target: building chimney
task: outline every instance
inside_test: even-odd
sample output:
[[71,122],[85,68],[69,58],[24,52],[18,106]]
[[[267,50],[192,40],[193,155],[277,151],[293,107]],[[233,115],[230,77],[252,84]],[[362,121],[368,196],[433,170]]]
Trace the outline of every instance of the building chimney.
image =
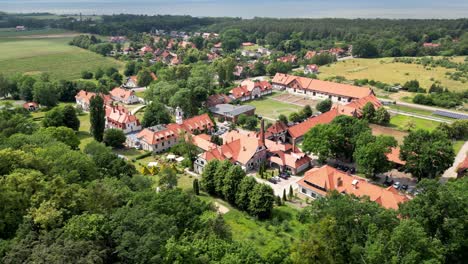
[[261,122],[261,142],[264,147],[265,145],[265,132],[264,119],[262,119]]

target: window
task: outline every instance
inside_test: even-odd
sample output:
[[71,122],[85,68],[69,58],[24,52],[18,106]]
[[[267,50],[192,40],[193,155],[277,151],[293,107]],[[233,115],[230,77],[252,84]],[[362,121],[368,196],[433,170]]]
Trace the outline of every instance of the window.
[[338,97],[338,101],[341,101],[342,98],[340,97]]
[[328,98],[331,99],[332,99],[332,96],[330,94]]
[[301,192],[305,194],[307,194],[307,192],[305,188],[301,188]]
[[316,96],[316,92],[313,92],[313,96]]

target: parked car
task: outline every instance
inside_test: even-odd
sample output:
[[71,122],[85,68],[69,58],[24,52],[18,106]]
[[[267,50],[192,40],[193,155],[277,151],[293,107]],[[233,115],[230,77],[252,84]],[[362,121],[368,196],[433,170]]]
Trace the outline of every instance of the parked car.
[[393,183],[394,182],[390,177],[386,176],[384,183],[385,186],[391,186]]
[[274,178],[269,178],[268,181],[274,184],[278,183],[277,182]]
[[397,189],[400,189],[401,185],[400,182],[397,182],[393,184],[393,187]]
[[403,184],[401,187],[401,189],[406,191],[407,189],[408,191],[408,185],[407,184]]

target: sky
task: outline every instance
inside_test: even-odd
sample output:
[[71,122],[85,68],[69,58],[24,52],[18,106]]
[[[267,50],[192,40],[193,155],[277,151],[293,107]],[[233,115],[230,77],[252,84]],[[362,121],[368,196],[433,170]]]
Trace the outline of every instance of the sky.
[[219,0],[0,0],[0,11],[25,13],[32,12],[49,12],[61,14],[72,14],[76,13],[91,14],[114,14],[121,13],[144,14],[170,14],[200,16],[224,16],[249,18],[256,17],[288,17],[315,18],[330,17],[353,18],[468,18],[468,0],[354,0],[254,0],[239,0],[235,1]]

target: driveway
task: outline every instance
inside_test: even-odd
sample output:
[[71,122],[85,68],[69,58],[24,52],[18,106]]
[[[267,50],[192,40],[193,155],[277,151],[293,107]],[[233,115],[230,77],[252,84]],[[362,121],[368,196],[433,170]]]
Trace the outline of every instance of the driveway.
[[277,196],[282,197],[284,189],[285,191],[286,189],[286,195],[290,194],[289,193],[290,186],[292,186],[293,190],[297,188],[297,184],[296,183],[301,177],[294,176],[290,176],[287,180],[283,179],[280,178],[280,182],[274,184],[266,180],[255,177],[255,174],[250,173],[249,176],[254,177],[255,180],[260,183],[263,183],[272,187],[273,190],[276,197]]
[[467,155],[468,151],[468,142],[467,140],[456,156],[454,161],[453,166],[446,170],[441,178],[441,181],[446,181],[451,178],[456,178],[457,176],[456,169],[460,163],[464,160]]

